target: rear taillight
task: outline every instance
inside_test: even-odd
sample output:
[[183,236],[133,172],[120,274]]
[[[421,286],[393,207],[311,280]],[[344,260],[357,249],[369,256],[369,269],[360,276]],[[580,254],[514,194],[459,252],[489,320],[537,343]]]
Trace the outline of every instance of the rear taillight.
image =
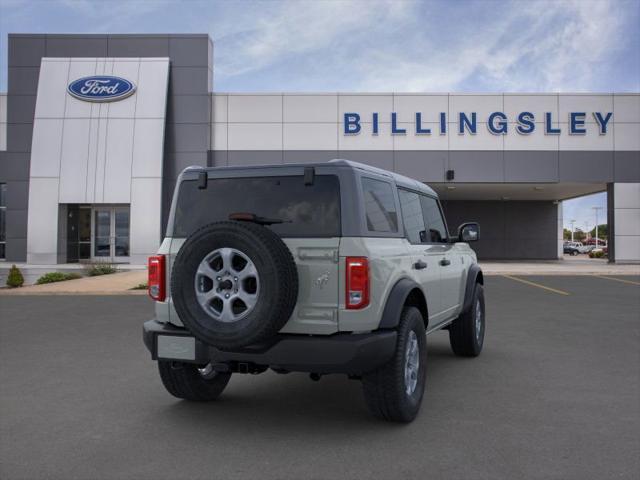
[[360,309],[366,307],[369,303],[369,266],[367,257],[346,257],[346,282],[345,303],[346,309]]
[[165,288],[165,255],[158,255],[156,256],[152,256],[148,258],[148,293],[151,298],[157,301],[164,301],[166,297]]

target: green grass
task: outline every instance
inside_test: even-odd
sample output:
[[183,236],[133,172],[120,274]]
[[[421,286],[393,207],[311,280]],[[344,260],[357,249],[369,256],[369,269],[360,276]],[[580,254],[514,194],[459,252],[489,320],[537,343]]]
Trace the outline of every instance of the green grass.
[[147,283],[141,283],[137,285],[134,287],[130,289],[132,290],[146,290],[148,287]]

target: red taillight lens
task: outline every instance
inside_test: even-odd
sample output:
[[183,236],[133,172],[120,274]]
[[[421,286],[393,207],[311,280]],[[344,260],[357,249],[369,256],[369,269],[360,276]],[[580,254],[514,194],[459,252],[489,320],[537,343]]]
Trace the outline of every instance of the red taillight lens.
[[165,288],[165,255],[158,255],[156,256],[152,256],[148,258],[148,293],[151,298],[157,301],[164,301],[166,297]]
[[369,303],[369,266],[367,257],[346,257],[346,282],[345,303],[346,309],[360,309],[366,307]]

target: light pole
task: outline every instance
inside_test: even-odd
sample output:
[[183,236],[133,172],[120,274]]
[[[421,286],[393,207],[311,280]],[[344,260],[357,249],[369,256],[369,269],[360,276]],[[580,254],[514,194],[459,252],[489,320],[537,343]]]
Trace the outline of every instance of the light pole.
[[574,242],[574,225],[576,222],[576,220],[572,220],[570,221],[571,227],[571,242]]
[[596,241],[595,247],[598,248],[598,211],[603,209],[603,207],[597,207],[595,206],[591,208],[595,211],[595,237],[595,243]]
[[587,221],[584,222],[585,228],[584,234],[585,233],[584,240],[585,242],[589,239],[588,238],[590,230],[588,227],[589,227],[589,222]]

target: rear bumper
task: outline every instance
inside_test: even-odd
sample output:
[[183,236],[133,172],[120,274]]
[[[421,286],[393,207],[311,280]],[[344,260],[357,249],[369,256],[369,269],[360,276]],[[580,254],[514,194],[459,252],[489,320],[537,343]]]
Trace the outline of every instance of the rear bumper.
[[154,320],[143,323],[143,339],[154,360],[168,360],[195,363],[201,365],[210,363],[235,366],[239,364],[263,367],[270,367],[282,370],[321,373],[343,373],[356,375],[374,370],[390,360],[395,351],[397,334],[393,329],[363,334],[354,334],[346,333],[327,336],[319,336],[280,334],[269,345],[250,347],[235,351],[223,351],[199,341],[192,336],[188,330]]

